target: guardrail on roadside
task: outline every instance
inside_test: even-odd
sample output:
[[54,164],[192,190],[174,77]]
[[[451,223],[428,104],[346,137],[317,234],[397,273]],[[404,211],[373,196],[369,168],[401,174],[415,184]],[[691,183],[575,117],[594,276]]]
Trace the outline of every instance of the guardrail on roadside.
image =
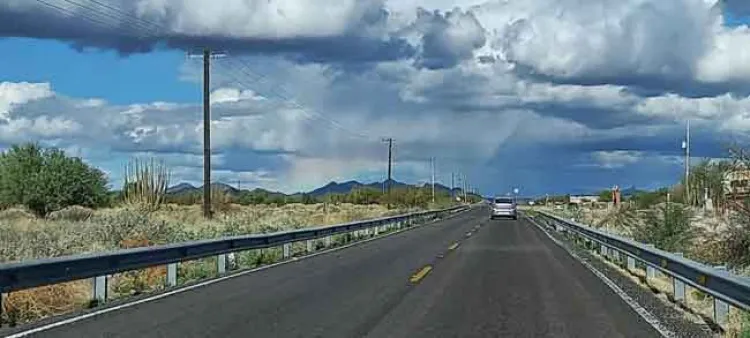
[[730,273],[723,267],[711,267],[685,258],[678,254],[667,252],[645,244],[614,234],[609,233],[556,216],[544,211],[537,211],[536,220],[542,220],[545,225],[557,231],[569,233],[585,240],[589,248],[594,248],[598,245],[601,255],[609,258],[618,263],[623,263],[624,256],[627,269],[631,271],[636,270],[636,261],[646,266],[646,279],[655,278],[656,270],[672,278],[672,295],[674,300],[687,306],[685,288],[686,284],[713,297],[713,321],[719,325],[727,323],[730,304],[745,311],[750,310],[750,280]]
[[234,252],[283,246],[283,256],[286,260],[291,257],[291,243],[307,241],[307,252],[313,252],[312,240],[325,239],[327,247],[331,245],[332,236],[359,232],[374,236],[381,232],[412,226],[417,223],[439,218],[449,214],[466,210],[472,206],[463,205],[440,210],[427,211],[342,224],[267,234],[238,236],[148,247],[120,250],[111,252],[69,256],[15,263],[0,264],[0,305],[2,305],[2,294],[30,288],[84,279],[92,277],[93,301],[104,302],[107,297],[107,275],[163,265],[167,265],[166,287],[177,286],[177,263],[213,256],[217,256],[217,270],[220,275],[226,272],[227,255]]

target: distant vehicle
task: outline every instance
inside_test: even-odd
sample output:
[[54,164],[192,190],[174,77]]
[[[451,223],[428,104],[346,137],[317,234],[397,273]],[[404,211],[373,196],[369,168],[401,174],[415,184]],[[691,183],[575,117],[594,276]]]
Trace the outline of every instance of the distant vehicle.
[[491,219],[502,217],[511,218],[517,221],[517,205],[515,200],[511,197],[497,197],[493,200],[490,218]]

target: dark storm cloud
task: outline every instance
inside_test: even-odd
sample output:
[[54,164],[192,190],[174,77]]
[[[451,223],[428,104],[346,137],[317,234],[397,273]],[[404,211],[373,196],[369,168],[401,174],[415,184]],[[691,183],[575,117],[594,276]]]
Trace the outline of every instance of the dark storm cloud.
[[444,14],[437,10],[432,12],[419,8],[417,14],[417,20],[410,29],[420,32],[422,36],[422,51],[416,61],[417,66],[431,69],[452,68],[462,61],[473,57],[474,50],[484,46],[486,42],[485,29],[471,12],[464,12],[457,8]]
[[[72,9],[63,10],[44,6],[34,6],[23,2],[0,4],[0,37],[20,37],[57,40],[68,42],[75,49],[98,48],[115,50],[121,54],[147,53],[155,49],[164,48],[197,51],[204,47],[236,54],[270,54],[284,56],[299,62],[344,63],[364,63],[396,60],[412,57],[417,51],[402,38],[369,36],[363,31],[383,24],[389,16],[382,7],[373,7],[365,11],[357,22],[340,34],[328,36],[296,36],[275,38],[223,36],[214,34],[202,35],[179,34],[168,30],[161,22],[136,19],[132,12],[132,4],[120,5],[122,12],[108,12],[99,7],[88,5],[98,11],[77,11],[71,17]],[[168,13],[162,21],[175,20],[176,14]],[[48,2],[61,8],[65,2],[51,0]],[[82,3],[78,0],[73,3]]]

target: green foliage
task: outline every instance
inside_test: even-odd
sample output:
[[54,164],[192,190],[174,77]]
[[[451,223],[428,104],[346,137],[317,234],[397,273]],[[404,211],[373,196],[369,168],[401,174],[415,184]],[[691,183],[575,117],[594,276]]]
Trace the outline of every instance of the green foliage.
[[29,143],[22,145],[15,145],[0,155],[0,207],[8,207],[14,205],[23,205],[39,216],[45,216],[51,212],[68,206],[77,205],[88,207],[101,207],[110,201],[106,185],[107,181],[103,172],[84,163],[80,158],[68,157],[61,150],[53,148],[45,149],[38,145]]
[[[690,205],[697,206],[702,206],[706,189],[708,189],[708,193],[713,202],[714,206],[718,208],[724,206],[726,202],[725,193],[725,188],[723,183],[724,175],[734,168],[735,164],[729,161],[714,161],[706,159],[698,164],[691,167],[688,182]],[[684,187],[684,176],[681,182],[681,186]],[[678,199],[683,200],[683,196],[676,196]]]
[[673,252],[683,251],[688,248],[696,234],[696,230],[690,225],[691,215],[690,210],[681,204],[673,203],[665,203],[647,210],[642,221],[637,223],[631,230],[634,239],[641,242],[652,244],[658,248],[666,251]]
[[612,202],[612,192],[609,190],[603,190],[598,194],[599,198],[599,202]]
[[669,188],[662,188],[655,191],[641,191],[634,194],[631,198],[635,203],[636,207],[639,209],[646,209],[666,201],[667,195],[669,192]]
[[[274,193],[259,189],[251,191],[243,191],[237,194],[227,196],[231,202],[243,205],[249,205],[270,204],[281,205],[292,203],[312,204],[325,202],[334,204],[345,203],[362,205],[375,204],[388,204],[396,208],[413,208],[446,207],[454,204],[448,191],[440,190],[436,191],[435,204],[432,204],[432,191],[430,186],[414,187],[395,188],[388,194],[379,189],[367,187],[358,187],[347,193],[338,193],[317,197],[307,194],[288,196],[278,193]],[[166,202],[184,205],[198,204],[202,202],[201,192],[191,192],[167,196]],[[481,201],[481,196],[466,195],[471,203]]]
[[610,212],[595,224],[596,227],[601,227],[617,229],[632,229],[638,227],[639,223],[638,215],[634,207],[628,204],[623,204]]
[[724,234],[721,243],[721,258],[729,265],[733,267],[746,267],[750,266],[750,201],[746,200],[736,205],[737,213],[733,215],[728,229]]
[[301,203],[306,204],[314,204],[318,202],[314,197],[308,194],[302,194],[301,201]]

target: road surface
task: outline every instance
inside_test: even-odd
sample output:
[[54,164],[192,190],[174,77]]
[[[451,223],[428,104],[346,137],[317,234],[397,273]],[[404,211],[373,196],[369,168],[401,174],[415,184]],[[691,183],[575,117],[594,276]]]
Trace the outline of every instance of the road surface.
[[128,308],[104,314],[38,333],[36,337],[378,337],[659,337],[655,331],[604,284],[526,220],[488,220],[488,211],[483,208],[469,211],[454,218],[349,248],[249,274]]

